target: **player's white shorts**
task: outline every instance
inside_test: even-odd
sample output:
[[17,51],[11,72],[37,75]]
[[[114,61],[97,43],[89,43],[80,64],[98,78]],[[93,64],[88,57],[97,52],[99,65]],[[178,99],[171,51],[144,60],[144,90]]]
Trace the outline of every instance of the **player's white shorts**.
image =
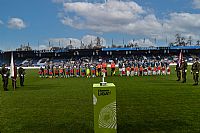
[[151,71],[149,69],[148,71],[148,75],[151,75]]
[[153,75],[156,75],[157,74],[156,71],[153,71]]
[[127,76],[130,76],[130,71],[125,72],[127,73]]
[[144,75],[147,75],[147,72],[144,72]]
[[161,73],[161,71],[159,69],[157,72],[157,75],[160,75]]
[[135,75],[138,75],[138,72],[136,70]]
[[161,74],[166,75],[166,72],[164,71],[161,72],[163,73]]
[[134,76],[134,71],[131,71],[131,76]]

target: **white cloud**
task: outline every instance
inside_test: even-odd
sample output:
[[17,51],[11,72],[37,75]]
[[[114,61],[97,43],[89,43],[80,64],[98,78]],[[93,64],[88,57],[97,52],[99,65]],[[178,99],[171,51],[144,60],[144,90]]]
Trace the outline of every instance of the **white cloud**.
[[36,46],[38,45],[33,45],[31,46],[33,50],[49,50],[49,49],[48,45],[44,44],[39,44],[41,45]]
[[[97,36],[91,35],[87,35],[83,36],[81,39],[73,38],[53,38],[49,39],[51,45],[55,46],[59,46],[60,45],[61,47],[65,47],[71,45],[74,47],[79,48],[81,46],[81,42],[86,46],[90,45],[91,43],[95,45],[97,42]],[[100,37],[101,45],[106,45],[106,40],[104,38]]]
[[2,20],[0,20],[0,25],[3,25],[4,24]]
[[10,19],[9,19],[8,23],[8,27],[14,29],[21,29],[26,28],[26,24],[25,23],[22,19],[18,18],[12,18]]
[[200,14],[183,13],[171,13],[170,15],[170,19],[165,21],[165,28],[171,30],[180,32],[184,33],[190,31],[196,32],[199,31],[200,25]]
[[200,9],[200,0],[193,0],[193,7],[196,9]]
[[47,45],[39,45],[39,50],[45,50],[49,49]]
[[169,40],[174,39],[174,35],[178,33],[182,36],[186,38],[190,37],[191,35],[195,42],[195,40],[200,39],[199,37],[200,21],[200,14],[184,13],[171,13],[169,16],[171,17],[167,20],[164,20],[163,27],[164,33],[165,31],[165,36],[168,36]]
[[[88,29],[99,33],[112,32],[123,33],[138,36],[143,36],[146,38],[157,38],[157,40],[161,40],[165,41],[167,36],[168,41],[174,39],[175,34],[180,33],[185,37],[192,35],[194,39],[199,38],[200,20],[200,14],[188,13],[180,13],[176,12],[168,14],[167,19],[160,19],[156,17],[156,15],[146,10],[135,2],[131,1],[121,1],[111,0],[106,3],[99,3],[77,2],[64,2],[63,4],[64,12],[60,13],[59,16],[63,24],[69,26],[79,29]],[[193,0],[197,8],[198,2],[200,4],[200,0]]]
[[[91,43],[95,45],[96,43],[97,45],[97,36],[91,35],[87,35],[83,36],[81,40],[84,44],[85,45],[90,45]],[[106,40],[102,37],[100,37],[100,41],[101,45],[105,46],[106,44]]]
[[[142,7],[137,4],[138,3],[132,2],[109,1],[106,3],[94,3],[82,2],[66,3],[62,4],[64,5],[65,16],[62,16],[61,22],[66,25],[80,29],[90,29],[99,32],[121,31],[126,28],[126,25],[130,25],[139,20],[140,19],[141,15],[145,13],[145,12]],[[74,13],[77,15],[70,16],[70,13]]]
[[[106,3],[96,3],[80,2],[68,3],[64,3],[64,11],[65,11],[61,16],[60,14],[61,20],[61,22],[65,25],[73,27],[79,29],[89,29],[98,32],[114,32],[125,33],[135,35],[141,34],[142,35],[156,34],[154,33],[160,34],[162,26],[161,21],[160,23],[154,14],[149,14],[140,6],[136,3],[132,1],[127,2],[121,1],[109,1]],[[70,17],[70,13],[75,13],[75,15],[71,16]]]
[[74,38],[53,38],[48,40],[52,43],[50,44],[53,44],[53,46],[59,46],[59,43],[61,47],[65,47],[69,45],[72,45],[74,47],[80,47],[81,43],[82,42],[78,39]]
[[140,47],[145,47],[156,46],[155,43],[154,43],[149,39],[141,39],[137,40],[133,40],[135,41],[131,40],[127,43],[130,43],[136,45]]

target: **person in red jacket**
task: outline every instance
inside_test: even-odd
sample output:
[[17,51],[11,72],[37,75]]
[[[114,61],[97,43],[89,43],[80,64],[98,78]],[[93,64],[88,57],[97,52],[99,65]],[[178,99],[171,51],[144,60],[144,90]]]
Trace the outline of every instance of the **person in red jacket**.
[[138,76],[139,76],[139,69],[137,65],[134,70],[135,75]]
[[143,70],[143,75],[147,76],[148,74],[148,68],[146,66]]
[[44,70],[41,66],[38,73],[40,78],[43,77],[44,77]]
[[108,63],[104,62],[102,64],[102,69],[106,70],[105,74],[107,77],[107,64]]
[[170,70],[171,72],[169,65],[167,68],[167,75],[170,75]]
[[111,64],[111,76],[115,75],[115,65],[114,60]]
[[143,69],[142,64],[139,69],[139,76],[143,76]]
[[56,67],[54,68],[55,78],[58,78],[59,76],[59,71],[58,67]]
[[62,67],[59,69],[59,74],[62,79],[64,76],[64,71]]
[[150,65],[148,67],[148,75],[152,75],[152,69]]
[[156,75],[157,73],[157,68],[158,67],[154,66],[153,71],[153,75]]
[[49,75],[48,74],[48,70],[46,69],[44,69],[44,74],[47,79]]
[[130,73],[131,69],[128,65],[126,68],[126,75],[129,76],[130,76]]
[[135,69],[133,64],[131,67],[131,76],[134,76],[134,69]]
[[160,75],[161,73],[161,68],[160,64],[157,68],[157,75]]
[[97,76],[101,76],[101,69],[102,67],[100,63],[97,65]]
[[162,75],[166,75],[166,67],[164,65],[162,68]]

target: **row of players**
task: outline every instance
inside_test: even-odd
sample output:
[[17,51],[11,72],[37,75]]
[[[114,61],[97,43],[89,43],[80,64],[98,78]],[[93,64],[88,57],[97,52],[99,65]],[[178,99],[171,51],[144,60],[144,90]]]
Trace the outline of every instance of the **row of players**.
[[[108,75],[107,72],[107,66],[104,66],[100,64],[96,65],[93,65],[77,66],[55,67],[54,65],[53,69],[43,68],[41,67],[39,71],[39,76],[42,77],[47,77],[51,78],[54,77],[67,77],[65,78],[71,77],[75,77],[73,76],[80,77],[92,77],[101,76],[103,71],[104,73],[105,71],[106,76]],[[110,75],[112,76],[116,75],[116,71],[118,71],[120,76],[139,76],[158,75],[170,75],[170,67],[168,66],[160,66],[162,65],[151,67],[152,66],[144,67],[141,65],[140,67],[136,66],[137,67],[133,66],[131,67],[127,66],[127,67],[123,64],[122,68],[120,68],[116,69],[116,65],[115,64],[111,64],[110,69],[111,67]]]

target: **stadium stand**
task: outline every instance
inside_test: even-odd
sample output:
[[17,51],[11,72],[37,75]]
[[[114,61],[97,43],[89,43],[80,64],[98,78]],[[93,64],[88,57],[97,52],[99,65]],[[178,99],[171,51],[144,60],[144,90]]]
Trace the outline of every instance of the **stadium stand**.
[[[131,60],[164,60],[167,62],[174,63],[178,58],[178,54],[182,51],[184,56],[189,61],[187,62],[192,62],[193,58],[200,57],[200,46],[172,46],[170,47],[133,47],[113,48],[109,48],[87,49],[71,49],[47,50],[41,50],[19,51],[13,51],[14,57],[15,62],[17,65],[24,64],[24,66],[38,66],[45,65],[45,62],[51,61],[54,62],[59,62],[76,61],[83,60],[87,62],[92,62],[90,61],[97,62],[102,60],[108,62],[110,61],[108,60],[116,60],[120,61]],[[0,66],[4,63],[9,65],[10,59],[11,51],[1,51],[0,54]]]

